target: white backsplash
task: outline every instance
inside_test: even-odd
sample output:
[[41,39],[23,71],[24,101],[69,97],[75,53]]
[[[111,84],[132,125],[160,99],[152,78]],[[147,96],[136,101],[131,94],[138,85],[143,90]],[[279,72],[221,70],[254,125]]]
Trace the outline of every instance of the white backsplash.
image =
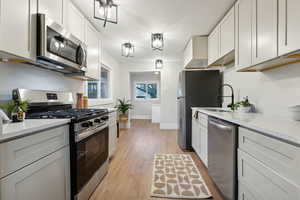
[[[236,101],[240,101],[243,97],[248,96],[250,100],[256,107],[257,111],[266,115],[275,117],[286,118],[290,118],[290,114],[288,112],[288,107],[291,106],[300,104],[300,64],[295,64],[265,72],[235,72],[234,67],[224,70],[224,83],[228,83],[232,85],[235,91]],[[227,98],[226,101],[223,105],[224,105],[231,101]],[[226,88],[225,94],[229,94],[229,92]]]
[[71,79],[63,76],[63,74],[43,69],[28,65],[23,64],[11,63],[0,63],[0,101],[10,100],[11,96],[12,90],[16,88],[34,89],[43,90],[53,90],[68,91],[73,92],[74,98],[77,92],[83,92],[83,82],[78,80]]

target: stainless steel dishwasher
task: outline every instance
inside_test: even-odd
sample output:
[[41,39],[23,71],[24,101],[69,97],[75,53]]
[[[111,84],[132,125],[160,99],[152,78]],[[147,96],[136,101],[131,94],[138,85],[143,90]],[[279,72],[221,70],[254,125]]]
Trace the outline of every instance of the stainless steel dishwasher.
[[237,126],[231,123],[226,122],[221,120],[210,117],[208,125],[208,171],[214,182],[217,186],[223,195],[225,200],[237,200]]

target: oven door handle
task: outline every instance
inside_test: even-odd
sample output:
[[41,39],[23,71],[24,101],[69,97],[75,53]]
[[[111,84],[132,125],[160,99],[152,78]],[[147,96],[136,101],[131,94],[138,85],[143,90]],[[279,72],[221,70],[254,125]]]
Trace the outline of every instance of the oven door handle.
[[99,132],[108,127],[108,123],[105,123],[103,126],[96,128],[92,130],[89,130],[79,134],[76,136],[76,140],[74,141],[79,142],[86,138]]

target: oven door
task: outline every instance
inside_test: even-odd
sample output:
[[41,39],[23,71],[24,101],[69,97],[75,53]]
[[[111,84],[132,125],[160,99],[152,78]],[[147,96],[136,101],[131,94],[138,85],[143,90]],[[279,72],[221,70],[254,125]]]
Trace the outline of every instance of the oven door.
[[108,151],[109,136],[108,127],[106,124],[105,128],[102,127],[92,135],[88,137],[83,139],[76,143],[77,167],[76,175],[77,181],[76,186],[77,192],[78,194],[83,187],[93,176],[99,169],[108,159]]

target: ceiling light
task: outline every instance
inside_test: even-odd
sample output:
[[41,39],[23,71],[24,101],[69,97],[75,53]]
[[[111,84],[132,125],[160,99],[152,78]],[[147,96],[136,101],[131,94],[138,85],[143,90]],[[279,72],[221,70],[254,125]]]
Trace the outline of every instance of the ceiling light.
[[155,68],[158,69],[162,69],[163,67],[163,60],[159,59],[158,58],[155,62]]
[[122,44],[121,48],[122,52],[122,56],[127,57],[133,57],[133,56],[135,49],[133,44],[129,42],[127,43]]
[[118,22],[118,6],[112,2],[114,1],[112,0],[94,0],[94,18],[97,19],[105,21],[103,26],[105,27],[107,22],[117,24]]
[[163,35],[162,33],[153,33],[151,37],[151,41],[152,49],[154,50],[158,50],[162,51],[164,46],[164,42]]

